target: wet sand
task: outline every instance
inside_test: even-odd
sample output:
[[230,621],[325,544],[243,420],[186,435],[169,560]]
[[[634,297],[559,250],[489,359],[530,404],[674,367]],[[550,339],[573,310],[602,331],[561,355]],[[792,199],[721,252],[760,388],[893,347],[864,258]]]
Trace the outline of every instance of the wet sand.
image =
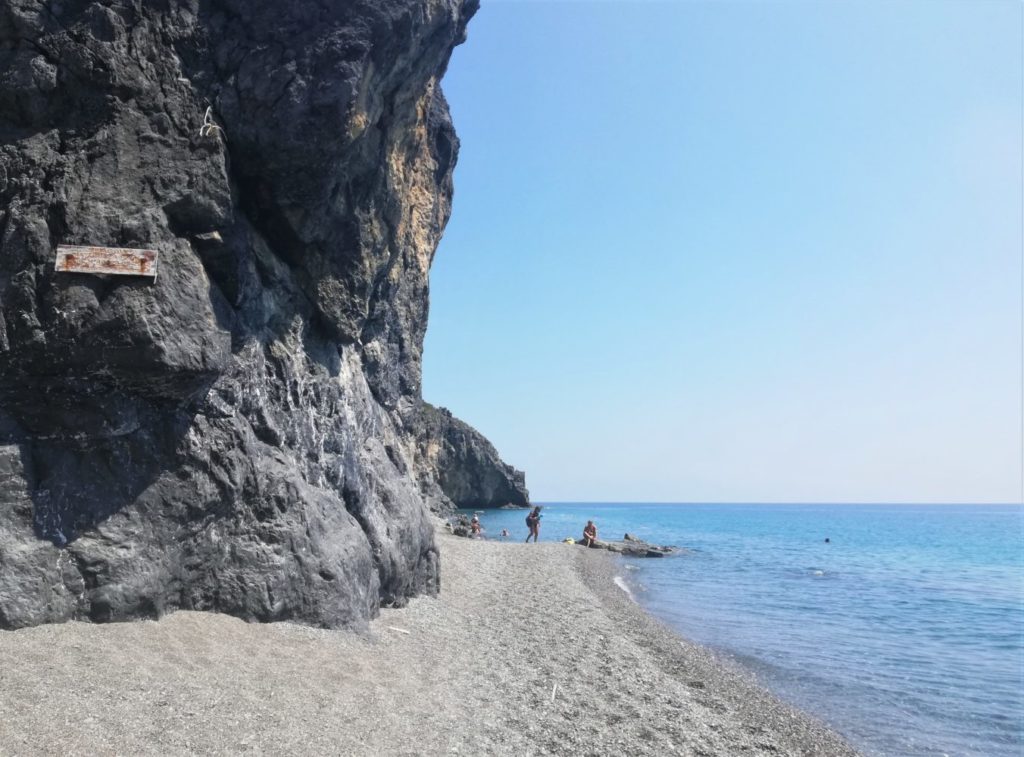
[[682,640],[641,610],[615,582],[619,564],[611,554],[551,543],[523,545],[467,540],[440,533],[443,583],[440,597],[415,599],[404,609],[383,611],[366,634],[320,630],[286,624],[256,625],[221,615],[179,612],[158,621],[102,625],[75,623],[0,633],[0,755],[241,753],[379,755],[405,754],[522,755],[565,754],[842,755],[855,753],[836,734],[779,701],[704,648]]

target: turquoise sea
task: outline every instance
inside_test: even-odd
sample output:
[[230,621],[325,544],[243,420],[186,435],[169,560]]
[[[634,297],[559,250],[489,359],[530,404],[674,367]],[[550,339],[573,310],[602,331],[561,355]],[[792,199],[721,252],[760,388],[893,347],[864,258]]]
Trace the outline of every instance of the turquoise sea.
[[[547,541],[579,536],[587,519],[596,521],[600,537],[620,539],[626,531],[652,542],[679,545],[689,551],[669,558],[622,560],[622,575],[639,603],[688,638],[715,648],[748,669],[779,696],[831,725],[865,753],[875,755],[975,755],[1017,757],[1024,753],[1024,513],[1020,505],[891,505],[619,504],[556,503],[544,506],[540,538]],[[491,538],[507,527],[518,540],[526,539],[525,511],[485,511],[481,522]]]

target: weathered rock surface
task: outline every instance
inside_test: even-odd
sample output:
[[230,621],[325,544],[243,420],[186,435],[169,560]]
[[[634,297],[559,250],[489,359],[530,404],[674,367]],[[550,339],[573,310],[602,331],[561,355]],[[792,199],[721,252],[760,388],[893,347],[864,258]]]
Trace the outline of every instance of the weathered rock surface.
[[[609,541],[595,540],[589,548],[600,549],[632,557],[639,557],[656,558],[680,552],[679,548],[671,546],[652,545],[626,533],[626,538],[622,541]],[[575,540],[575,544],[586,547],[588,546],[581,540]]]
[[[291,620],[324,626],[361,625],[384,604],[438,588],[439,566],[427,504],[441,489],[471,500],[473,480],[453,489],[427,459],[420,402],[420,359],[428,305],[428,269],[450,211],[451,176],[458,145],[438,83],[477,0],[385,0],[254,2],[243,0],[127,0],[123,2],[0,0],[0,628],[71,619],[122,620],[183,608],[220,611],[255,620]],[[161,254],[157,280],[54,273],[57,244],[149,247]],[[500,497],[500,484],[487,480],[480,497]],[[216,128],[202,128],[207,111]]]
[[529,505],[529,495],[525,485],[525,474],[503,462],[492,444],[472,427],[456,418],[446,408],[438,408],[424,402],[421,406],[417,426],[418,456],[422,486],[429,497],[436,483],[441,491],[430,499],[436,512],[447,512],[451,507],[468,508],[525,507]]

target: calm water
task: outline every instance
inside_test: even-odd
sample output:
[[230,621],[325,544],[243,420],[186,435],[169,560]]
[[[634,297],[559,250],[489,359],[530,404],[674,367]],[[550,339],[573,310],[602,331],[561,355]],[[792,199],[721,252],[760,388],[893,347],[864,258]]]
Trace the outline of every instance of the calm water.
[[[624,561],[623,572],[640,603],[689,638],[717,648],[744,665],[783,698],[826,721],[867,754],[1020,756],[1024,751],[1024,568],[1022,553],[1024,510],[1019,506],[553,504],[544,508],[541,540],[578,539],[587,518],[595,519],[601,537],[620,538],[627,531],[653,542],[685,546],[693,552],[665,559]],[[491,537],[507,526],[519,540],[526,539],[525,511],[488,511],[481,521]]]

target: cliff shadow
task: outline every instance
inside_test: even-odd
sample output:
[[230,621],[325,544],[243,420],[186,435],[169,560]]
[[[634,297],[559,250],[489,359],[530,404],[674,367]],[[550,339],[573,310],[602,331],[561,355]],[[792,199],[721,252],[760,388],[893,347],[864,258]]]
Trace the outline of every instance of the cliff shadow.
[[[31,526],[36,537],[62,548],[118,512],[138,502],[141,495],[165,474],[179,468],[183,460],[180,449],[182,441],[192,427],[201,401],[187,407],[161,407],[113,392],[107,404],[116,406],[116,415],[106,418],[103,430],[90,433],[81,430],[81,417],[77,428],[49,434],[26,433],[21,422],[15,431],[9,423],[6,441],[18,445],[29,495],[33,505]],[[49,393],[50,413],[57,414],[72,398]],[[87,410],[79,406],[77,414],[98,416],[95,405]],[[200,397],[207,393],[216,379],[209,379],[198,392]]]

